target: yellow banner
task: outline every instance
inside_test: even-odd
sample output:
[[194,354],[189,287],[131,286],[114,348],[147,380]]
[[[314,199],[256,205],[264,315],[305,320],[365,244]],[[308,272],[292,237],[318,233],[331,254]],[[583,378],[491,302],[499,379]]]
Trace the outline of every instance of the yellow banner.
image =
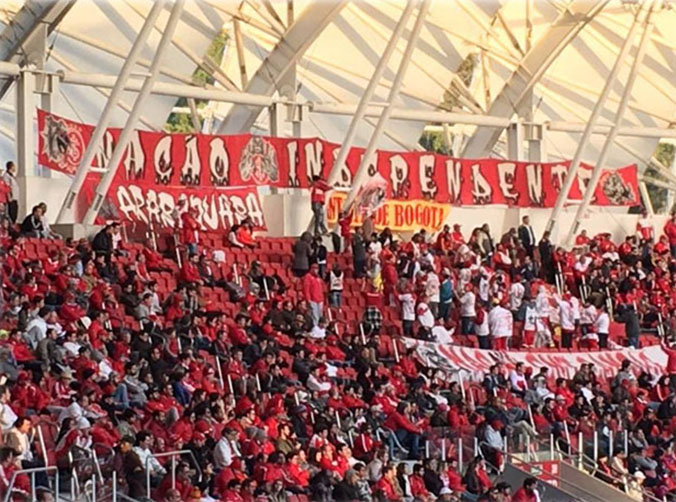
[[[378,229],[389,228],[394,231],[417,231],[423,228],[431,232],[440,230],[450,211],[452,205],[420,200],[387,200],[382,207],[377,210],[373,216],[374,226]],[[339,192],[331,194],[327,208],[327,221],[331,224],[335,224],[347,194]],[[363,222],[361,215],[354,215],[351,226],[360,226]]]

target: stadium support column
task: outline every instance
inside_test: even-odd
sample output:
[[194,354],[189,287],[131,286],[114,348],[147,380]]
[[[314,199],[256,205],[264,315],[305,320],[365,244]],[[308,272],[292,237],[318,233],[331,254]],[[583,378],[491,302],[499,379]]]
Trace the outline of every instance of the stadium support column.
[[636,31],[639,27],[638,18],[643,8],[639,8],[631,27],[624,41],[619,54],[604,85],[603,89],[597,101],[587,122],[563,184],[563,186],[559,192],[556,203],[546,227],[546,230],[552,232],[562,211],[572,185],[577,178],[577,172],[583,155],[585,151],[593,130],[603,109],[611,88],[614,83],[620,68],[628,54],[633,42]]
[[121,95],[141,52],[142,51],[159,15],[165,6],[167,0],[158,0],[153,5],[127,56],[102,112],[97,125],[87,146],[60,211],[56,221],[61,224],[72,208],[78,193],[82,187],[98,148],[101,144],[113,113],[118,105]]
[[357,129],[363,122],[369,105],[372,99],[376,89],[389,62],[399,40],[413,11],[415,2],[409,0],[406,5],[398,22],[393,31],[382,55],[379,60],[368,84],[358,104],[349,126],[347,132],[328,178],[328,183],[333,184],[337,182],[340,176],[341,171],[341,167],[345,162],[352,146],[356,135]]
[[412,32],[408,38],[407,45],[394,80],[391,87],[386,107],[384,108],[370,139],[366,150],[363,155],[357,172],[353,181],[352,186],[347,198],[344,203],[344,206],[347,210],[352,205],[361,186],[369,177],[368,170],[371,160],[375,154],[377,144],[391,116],[392,107],[397,100],[399,95],[399,91],[421,32],[429,6],[431,0],[423,0],[419,5],[419,11]]
[[26,203],[26,176],[34,176],[35,153],[34,149],[37,142],[35,136],[34,124],[35,112],[35,76],[32,72],[25,70],[20,73],[16,81],[16,114],[17,176],[20,188],[19,209],[19,215],[22,219],[27,212]]
[[507,129],[507,143],[508,159],[515,161],[524,161],[524,137],[523,130],[524,132],[523,124],[519,121],[518,121],[510,124],[510,125]]
[[590,204],[607,158],[608,152],[613,145],[619,128],[622,122],[634,84],[646,50],[646,47],[653,29],[653,24],[651,21],[651,16],[654,6],[654,2],[648,9],[645,20],[645,26],[634,61],[631,67],[627,82],[623,91],[622,97],[615,116],[614,123],[606,138],[598,158],[594,166],[591,178],[586,188],[582,201],[577,210],[574,220],[567,237],[566,243],[570,245]]
[[170,16],[158,45],[148,74],[131,110],[124,128],[123,128],[110,160],[108,162],[107,171],[98,186],[92,203],[86,214],[84,223],[89,225],[93,224],[115,176],[126,149],[136,128],[144,104],[151,91],[159,73],[166,51],[170,45],[184,6],[185,0],[176,0],[172,8]]

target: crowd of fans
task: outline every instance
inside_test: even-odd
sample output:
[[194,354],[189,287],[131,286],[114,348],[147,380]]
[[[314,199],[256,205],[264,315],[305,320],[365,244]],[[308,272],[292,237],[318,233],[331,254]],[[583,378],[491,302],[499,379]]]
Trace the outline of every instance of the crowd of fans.
[[[118,223],[109,223],[90,241],[62,240],[49,229],[44,207],[36,206],[20,225],[1,204],[0,251],[1,308],[0,375],[0,493],[5,492],[18,469],[44,465],[45,454],[65,473],[82,457],[97,451],[106,478],[115,470],[122,488],[133,499],[147,497],[146,478],[150,477],[151,497],[158,502],[214,498],[225,502],[310,500],[363,501],[451,501],[536,502],[535,479],[513,488],[499,480],[509,444],[532,442],[551,433],[564,452],[576,448],[569,439],[582,432],[586,445],[597,430],[600,455],[594,474],[641,500],[643,488],[668,497],[676,490],[676,456],[672,442],[676,411],[676,353],[665,344],[671,362],[664,375],[650,375],[625,363],[612,381],[604,381],[586,364],[570,380],[550,378],[547,368],[493,366],[481,383],[476,402],[466,401],[456,379],[438,369],[423,366],[414,349],[400,345],[394,358],[381,356],[378,342],[385,308],[401,313],[401,333],[410,337],[499,349],[545,345],[607,347],[611,317],[626,325],[626,344],[639,345],[641,329],[670,328],[676,245],[676,218],[656,243],[650,222],[642,218],[638,233],[617,246],[604,234],[591,239],[582,234],[570,252],[553,246],[545,235],[538,243],[526,217],[522,226],[494,241],[486,224],[465,239],[458,224],[432,237],[421,231],[408,242],[397,241],[391,232],[368,233],[361,227],[349,231],[349,215],[343,215],[330,252],[321,236],[301,235],[287,261],[295,277],[287,281],[253,260],[240,277],[216,273],[218,252],[201,244],[199,223],[186,205],[176,214],[182,253],[180,267],[173,252],[164,257],[151,246],[126,243]],[[347,281],[359,280],[366,303],[361,328],[337,330]],[[41,420],[56,422],[53,453],[43,452],[33,426]],[[459,466],[457,437],[478,437],[479,455]],[[235,248],[256,248],[250,225],[245,222],[226,241]],[[204,297],[206,288],[222,290],[238,308],[234,316]],[[13,485],[17,497],[31,490],[27,476],[19,474]],[[343,271],[334,258],[340,253],[351,253],[354,265]],[[170,273],[176,286],[163,289],[154,276]],[[628,429],[627,447],[608,444]],[[165,451],[190,450],[173,463]],[[41,257],[30,256],[30,246],[49,251]],[[300,292],[301,300],[290,301],[291,290]],[[48,485],[44,473],[36,484]],[[315,232],[325,233],[321,220]]]

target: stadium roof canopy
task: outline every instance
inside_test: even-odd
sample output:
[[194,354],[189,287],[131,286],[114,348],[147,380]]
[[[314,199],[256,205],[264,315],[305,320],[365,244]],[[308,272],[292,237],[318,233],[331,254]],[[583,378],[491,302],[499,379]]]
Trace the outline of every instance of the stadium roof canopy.
[[[589,118],[642,3],[616,0],[432,0],[396,108],[379,146],[391,149],[416,149],[423,128],[448,122],[453,153],[473,157],[506,155],[505,124],[514,121],[547,125],[544,141],[549,159],[572,158],[585,121]],[[300,133],[340,142],[350,122],[350,115],[359,101],[405,8],[405,0],[188,0],[158,81],[189,88],[195,68],[201,67],[213,76],[214,88],[245,96],[258,95],[304,103]],[[149,0],[0,1],[0,60],[72,76],[63,78],[51,100],[52,110],[74,119],[96,124],[111,87],[81,85],[118,74],[153,3]],[[676,8],[670,1],[656,1],[651,19],[654,24],[623,123],[632,135],[620,135],[606,162],[612,166],[649,161],[660,138],[675,137],[676,75]],[[211,101],[196,112],[204,116],[203,132],[269,132],[269,107]],[[416,15],[412,15],[373,97],[374,111],[359,125],[355,144],[366,145],[391,86]],[[0,76],[0,152],[5,159],[13,155],[16,77]],[[146,103],[139,125],[144,129],[161,129],[177,103],[176,96],[153,94]],[[624,60],[601,116],[600,125],[613,125],[616,111],[640,38],[640,28],[628,57]],[[158,20],[133,77],[140,82],[148,70],[169,13],[169,5]],[[113,125],[123,125],[136,93],[126,90],[113,118]],[[217,62],[205,56],[210,43],[223,31],[227,36],[223,59]],[[594,162],[605,135],[595,134],[583,160]],[[469,118],[457,122],[452,115],[424,113],[436,111],[459,113]],[[283,133],[292,134],[291,124],[285,121]],[[418,120],[400,120],[405,115]]]

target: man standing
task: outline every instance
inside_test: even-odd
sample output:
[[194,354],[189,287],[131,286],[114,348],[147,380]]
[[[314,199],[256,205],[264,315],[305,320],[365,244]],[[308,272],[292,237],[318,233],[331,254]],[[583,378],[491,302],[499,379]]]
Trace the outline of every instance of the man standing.
[[6,170],[2,178],[5,183],[7,184],[10,189],[8,199],[8,214],[12,224],[15,224],[17,220],[18,210],[18,204],[19,188],[16,179],[16,166],[12,161],[6,162]]
[[324,282],[319,276],[319,269],[317,264],[313,264],[310,268],[310,273],[304,276],[302,282],[303,293],[304,297],[309,303],[314,326],[316,326],[323,314],[324,286]]
[[518,232],[519,239],[526,250],[529,257],[533,258],[533,253],[536,242],[535,235],[532,227],[530,224],[529,216],[525,215],[522,219],[522,225],[519,227]]
[[326,200],[326,193],[332,189],[320,176],[316,175],[312,177],[311,198],[311,206],[314,217],[314,232],[316,236],[327,233],[327,229],[324,222],[324,207]]
[[488,314],[488,322],[490,333],[493,338],[493,350],[507,350],[507,340],[513,335],[513,314],[503,305],[509,301],[506,298],[502,303],[498,298],[494,299],[495,305]]

